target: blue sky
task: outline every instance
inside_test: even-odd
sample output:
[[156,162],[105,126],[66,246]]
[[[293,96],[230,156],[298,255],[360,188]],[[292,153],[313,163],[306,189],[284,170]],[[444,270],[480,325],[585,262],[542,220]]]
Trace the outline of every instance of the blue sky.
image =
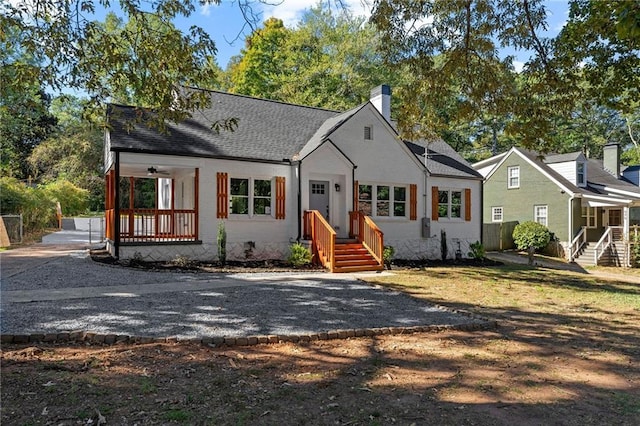
[[[174,23],[179,27],[185,29],[192,25],[197,25],[206,30],[215,42],[218,50],[217,57],[218,64],[224,69],[232,56],[239,53],[244,44],[244,36],[250,33],[250,29],[246,26],[237,1],[229,0],[222,0],[221,5],[211,5],[199,6],[197,11],[189,17],[180,19]],[[287,26],[294,26],[305,10],[317,4],[318,0],[285,0],[276,6],[259,3],[255,5],[254,11],[260,13],[264,20],[272,16],[282,19]],[[549,30],[547,36],[555,36],[565,23],[568,15],[568,7],[567,0],[547,0]],[[370,8],[360,0],[346,0],[345,3],[349,5],[354,14],[369,16]],[[526,60],[526,53],[519,57],[519,62]],[[371,4],[370,0],[363,1]]]

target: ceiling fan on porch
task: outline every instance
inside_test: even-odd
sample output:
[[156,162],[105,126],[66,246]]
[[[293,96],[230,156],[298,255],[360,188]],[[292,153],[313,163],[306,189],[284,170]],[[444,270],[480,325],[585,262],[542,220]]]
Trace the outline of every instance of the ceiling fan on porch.
[[147,174],[148,176],[161,175],[170,175],[169,171],[159,170],[155,167],[151,166],[147,168]]

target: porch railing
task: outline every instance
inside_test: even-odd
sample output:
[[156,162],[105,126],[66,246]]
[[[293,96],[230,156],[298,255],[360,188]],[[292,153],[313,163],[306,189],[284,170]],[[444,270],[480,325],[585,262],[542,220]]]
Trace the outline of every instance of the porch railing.
[[349,212],[350,222],[350,236],[357,239],[370,251],[372,255],[380,265],[383,265],[383,252],[384,248],[383,237],[383,233],[369,216],[364,215],[362,212],[357,211]]
[[319,211],[316,210],[304,211],[304,230],[305,238],[309,238],[312,243],[312,252],[314,255],[314,260],[334,273],[335,263],[335,253],[336,233]]
[[575,259],[578,253],[585,244],[587,244],[587,235],[586,228],[584,225],[576,236],[572,241],[570,247],[571,259]]
[[[162,242],[193,241],[197,240],[197,215],[195,210],[187,209],[175,210],[153,209],[120,209],[120,241],[124,243],[131,242]],[[107,221],[109,224],[109,216],[107,216]]]
[[598,261],[605,251],[610,247],[613,240],[613,236],[612,227],[608,227],[605,232],[600,239],[596,244],[594,248],[594,265],[598,265]]

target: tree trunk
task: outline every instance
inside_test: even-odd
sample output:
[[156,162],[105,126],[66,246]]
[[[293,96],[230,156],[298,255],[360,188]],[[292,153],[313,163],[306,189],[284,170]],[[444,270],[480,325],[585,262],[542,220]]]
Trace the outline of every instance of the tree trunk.
[[528,265],[533,266],[534,264],[534,259],[535,247],[531,246],[530,246],[527,251],[528,251]]

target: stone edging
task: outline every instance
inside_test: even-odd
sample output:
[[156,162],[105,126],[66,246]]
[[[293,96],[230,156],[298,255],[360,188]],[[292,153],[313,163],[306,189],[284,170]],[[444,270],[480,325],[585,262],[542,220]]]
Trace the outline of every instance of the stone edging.
[[203,344],[215,347],[248,346],[263,344],[290,342],[294,343],[324,340],[345,339],[355,337],[408,334],[424,332],[441,332],[454,330],[461,331],[473,331],[494,329],[498,327],[497,321],[481,320],[482,321],[456,325],[440,325],[347,329],[342,329],[310,334],[272,335],[264,335],[241,337],[201,337],[180,339],[176,337],[158,337],[109,334],[102,334],[89,331],[78,331],[44,334],[0,334],[0,343],[4,344],[47,343],[85,342],[93,344],[103,344],[110,345],[120,343],[138,344],[161,343],[190,343]]

